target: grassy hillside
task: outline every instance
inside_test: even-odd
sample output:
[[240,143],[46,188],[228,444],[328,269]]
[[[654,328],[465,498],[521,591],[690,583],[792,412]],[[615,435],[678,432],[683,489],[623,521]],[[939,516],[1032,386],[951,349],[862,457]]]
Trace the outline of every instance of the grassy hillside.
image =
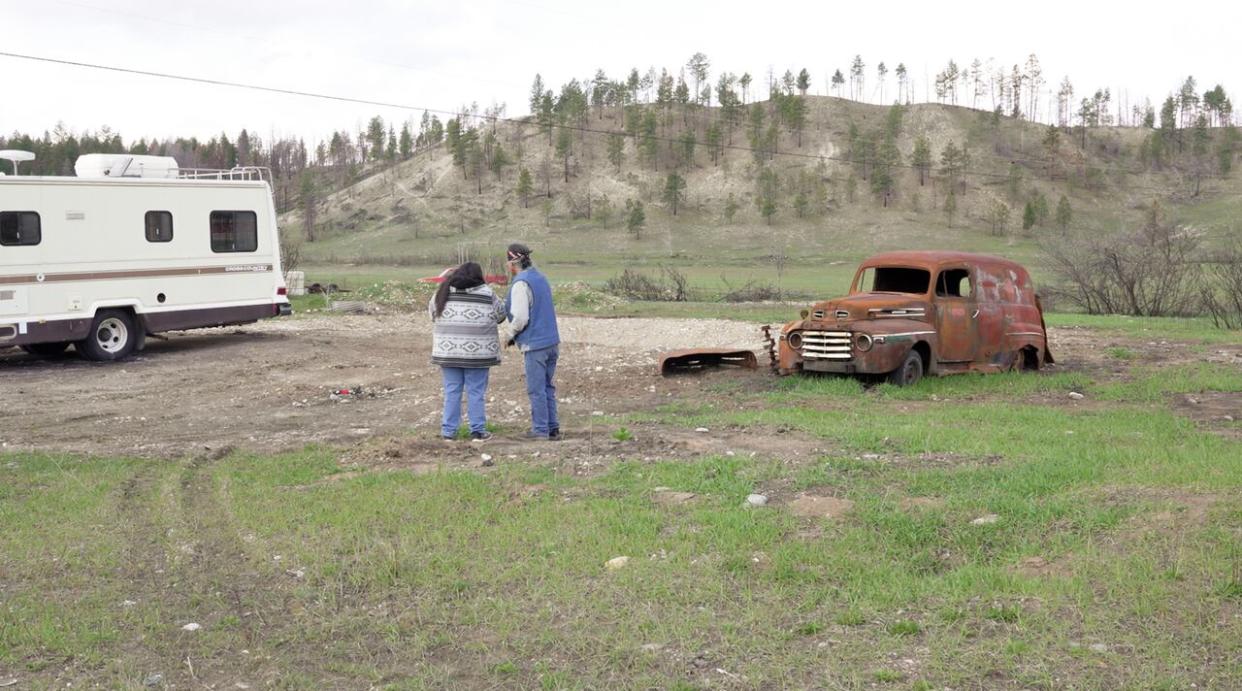
[[[895,191],[887,207],[870,186],[869,171],[858,165],[850,132],[878,133],[890,118],[890,108],[827,97],[807,97],[807,121],[800,148],[790,129],[782,127],[775,157],[760,164],[749,149],[748,124],[740,123],[716,165],[703,144],[705,127],[718,116],[716,108],[662,109],[658,162],[639,154],[636,138],[625,137],[624,160],[619,170],[606,157],[607,132],[624,129],[617,109],[590,112],[589,131],[573,130],[568,182],[551,138],[532,123],[500,123],[495,133],[516,164],[477,179],[455,164],[446,146],[435,147],[325,197],[317,210],[316,241],[304,243],[301,257],[312,278],[354,282],[425,275],[468,256],[481,260],[502,255],[504,245],[517,238],[537,248],[537,258],[561,280],[603,281],[626,267],[674,266],[685,270],[695,287],[713,290],[754,280],[778,283],[786,290],[819,292],[841,290],[856,261],[876,251],[910,248],[945,248],[996,253],[1024,262],[1042,279],[1039,245],[1061,234],[1050,212],[1064,194],[1073,209],[1070,233],[1110,233],[1140,221],[1143,206],[1159,199],[1172,217],[1209,233],[1224,233],[1242,208],[1242,186],[1237,177],[1204,176],[1197,197],[1187,151],[1157,172],[1139,159],[1148,130],[1140,128],[1092,128],[1085,134],[1063,129],[1055,152],[1043,143],[1049,127],[961,107],[926,104],[905,107],[895,141],[903,167],[894,169]],[[661,195],[683,133],[692,131],[698,143],[692,162],[678,168],[687,183],[685,201],[674,217]],[[949,142],[968,148],[970,159],[952,220],[943,209],[950,183],[940,169],[940,154]],[[757,209],[758,178],[765,166],[777,174],[776,214],[768,224]],[[638,237],[626,230],[622,207],[630,199],[646,204],[646,224]],[[930,142],[933,165],[924,185],[911,163],[917,137]],[[1043,195],[1050,215],[1030,231],[1022,231],[1023,205]],[[526,207],[515,191],[520,167],[531,171],[535,191]],[[799,218],[793,203],[799,187],[810,190],[809,209]],[[287,233],[304,229],[300,211],[281,218]],[[1009,208],[1007,228],[995,229],[993,213],[1002,204]],[[726,220],[725,206],[731,194],[738,207],[732,221]],[[609,218],[600,219],[601,204],[612,208]],[[584,217],[588,193],[594,217]],[[777,257],[788,257],[778,277]]]

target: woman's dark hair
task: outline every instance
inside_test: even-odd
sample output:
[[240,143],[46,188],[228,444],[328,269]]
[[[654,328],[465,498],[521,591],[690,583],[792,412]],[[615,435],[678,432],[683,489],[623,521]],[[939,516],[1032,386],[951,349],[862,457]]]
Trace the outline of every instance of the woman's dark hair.
[[464,290],[485,284],[482,267],[477,262],[466,262],[459,266],[441,283],[434,296],[434,317],[439,318],[442,314],[448,301],[450,289]]

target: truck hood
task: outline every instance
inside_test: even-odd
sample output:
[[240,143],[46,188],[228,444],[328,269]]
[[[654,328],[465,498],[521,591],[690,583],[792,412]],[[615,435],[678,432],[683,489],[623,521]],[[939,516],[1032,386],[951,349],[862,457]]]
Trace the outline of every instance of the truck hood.
[[819,322],[834,323],[842,326],[851,321],[894,319],[925,321],[931,310],[930,304],[923,297],[893,293],[862,293],[816,303],[811,309],[810,319]]

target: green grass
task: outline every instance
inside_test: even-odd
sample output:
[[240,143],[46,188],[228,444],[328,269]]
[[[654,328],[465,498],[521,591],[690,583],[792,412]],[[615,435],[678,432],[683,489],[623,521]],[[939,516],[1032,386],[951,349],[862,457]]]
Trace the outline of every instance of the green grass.
[[[237,453],[221,459],[110,460],[23,453],[0,456],[0,667],[39,684],[79,679],[115,686],[138,685],[152,669],[188,681],[187,657],[201,680],[257,681],[277,671],[286,689],[367,684],[408,689],[453,686],[693,688],[734,673],[756,688],[822,685],[826,668],[840,686],[970,687],[982,678],[1012,687],[1237,686],[1242,678],[1234,663],[1242,622],[1223,616],[1242,601],[1242,444],[1173,414],[1169,398],[1199,391],[1242,392],[1242,376],[1226,365],[1135,366],[1122,378],[1098,379],[1086,373],[948,378],[901,390],[827,378],[783,379],[770,388],[683,401],[625,420],[625,430],[651,423],[731,429],[760,438],[779,426],[809,438],[822,455],[771,454],[612,461],[591,475],[578,475],[554,460],[501,460],[486,474],[463,470],[358,472],[340,465],[338,449],[314,447],[278,456]],[[831,520],[795,517],[782,504],[800,492],[852,499],[854,510]],[[695,494],[693,501],[672,505],[652,501],[657,486]],[[744,498],[757,490],[775,498],[767,508],[745,508]],[[1019,567],[1032,556],[1056,567],[1044,576]],[[1084,390],[1089,405],[1067,405],[1062,392]],[[604,567],[617,556],[631,557],[621,570]],[[189,620],[204,626],[192,635],[179,630]],[[1000,516],[994,524],[973,524],[984,513]],[[908,498],[935,499],[915,508]]]
[[1045,316],[1048,327],[1082,328],[1106,335],[1115,334],[1152,340],[1187,341],[1209,344],[1242,344],[1242,332],[1219,329],[1208,318],[1131,317],[1120,315],[1091,315],[1072,313],[1050,313]]

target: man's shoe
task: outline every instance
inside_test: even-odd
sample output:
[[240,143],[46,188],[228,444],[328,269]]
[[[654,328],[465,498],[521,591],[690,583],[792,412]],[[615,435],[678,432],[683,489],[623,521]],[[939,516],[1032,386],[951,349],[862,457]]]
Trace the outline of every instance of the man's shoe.
[[550,439],[549,435],[539,434],[532,430],[525,432],[524,437],[529,440],[534,440],[547,441]]
[[558,427],[557,429],[550,430],[548,437],[549,441],[562,441],[562,436],[560,431]]
[[443,435],[441,436],[442,440],[450,442],[456,441],[456,436]]
[[471,432],[470,437],[471,441],[484,441],[492,438],[493,435],[487,431],[483,431],[479,432]]

